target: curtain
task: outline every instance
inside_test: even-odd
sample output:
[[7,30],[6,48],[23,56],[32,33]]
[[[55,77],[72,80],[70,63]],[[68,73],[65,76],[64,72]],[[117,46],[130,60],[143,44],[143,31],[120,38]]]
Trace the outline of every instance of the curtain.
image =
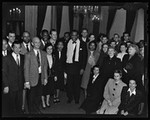
[[139,9],[137,12],[137,21],[135,35],[134,42],[139,42],[140,40],[144,40],[144,9]]
[[80,33],[83,25],[83,18],[84,18],[83,14],[79,14],[79,28],[78,30]]
[[126,16],[126,30],[124,30],[130,33],[133,25],[134,23],[136,12],[136,10],[133,10],[127,9]]
[[52,6],[52,22],[51,23],[52,29],[56,29],[57,31],[57,20],[56,16],[57,18],[56,13],[56,6]]
[[73,23],[73,29],[78,30],[79,30],[79,14],[75,14],[74,16]]
[[109,35],[110,40],[113,36],[115,32],[116,33],[117,33],[121,36],[125,30],[126,18],[126,9],[125,11],[122,7],[120,10],[119,8],[116,12],[114,19],[114,21],[110,30]]
[[111,27],[114,20],[114,19],[116,12],[116,8],[114,6],[110,6],[109,9],[108,19],[107,26],[106,33],[109,37],[109,32]]
[[37,18],[37,35],[39,36],[42,29],[45,18],[46,11],[47,7],[46,5],[39,5],[38,7],[38,11],[37,15],[38,13]]
[[108,14],[109,6],[102,6],[101,9],[101,17],[99,29],[99,33],[103,33],[106,34],[107,23],[108,19]]
[[30,32],[32,38],[33,37],[37,35],[37,30],[36,32],[37,28],[37,16],[38,6],[25,6],[25,30]]
[[49,31],[50,31],[51,27],[51,21],[52,17],[51,14],[52,10],[52,6],[47,6],[45,17],[43,25],[42,30],[45,29]]
[[61,23],[60,34],[59,33],[60,37],[63,37],[65,32],[69,32],[70,31],[69,20],[69,7],[67,6],[63,6],[62,15]]
[[[56,6],[57,20],[58,18],[57,23],[57,30],[58,36],[60,33],[61,24],[62,18],[62,6]],[[59,36],[59,37],[60,37],[61,36]]]
[[70,29],[70,33],[73,29],[73,21],[74,17],[73,6],[70,5],[69,8],[69,17]]

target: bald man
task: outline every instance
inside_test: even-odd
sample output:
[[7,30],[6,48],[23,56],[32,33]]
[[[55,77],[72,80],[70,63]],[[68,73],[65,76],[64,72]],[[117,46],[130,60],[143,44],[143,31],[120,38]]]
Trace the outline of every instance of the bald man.
[[39,108],[40,103],[40,99],[42,92],[41,94],[42,89],[42,85],[46,85],[47,81],[47,63],[46,52],[45,52],[41,50],[40,51],[40,47],[41,43],[39,38],[38,37],[34,37],[32,40],[33,46],[33,50],[32,50],[25,55],[24,73],[25,77],[25,88],[29,89],[29,113],[32,114],[41,114],[41,112]]

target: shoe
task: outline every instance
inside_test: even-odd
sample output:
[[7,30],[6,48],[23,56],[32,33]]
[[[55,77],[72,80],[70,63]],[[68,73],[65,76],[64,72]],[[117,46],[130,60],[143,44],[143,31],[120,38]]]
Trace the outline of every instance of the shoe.
[[53,103],[56,104],[57,104],[57,100],[58,99],[54,98]]
[[69,99],[68,98],[67,103],[71,103],[73,101]]
[[58,104],[60,102],[59,98],[57,98],[56,101]]

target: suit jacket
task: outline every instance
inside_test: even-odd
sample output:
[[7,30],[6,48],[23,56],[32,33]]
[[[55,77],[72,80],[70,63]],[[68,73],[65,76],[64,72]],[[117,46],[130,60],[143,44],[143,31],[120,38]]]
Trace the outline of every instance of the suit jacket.
[[142,94],[141,91],[140,91],[136,89],[136,95],[131,95],[130,97],[130,93],[128,91],[129,87],[125,86],[125,88],[124,86],[121,94],[121,103],[118,108],[119,108],[119,114],[121,110],[124,110],[125,113],[126,111],[130,114],[136,115],[138,112],[139,103],[140,103],[142,98]]
[[7,87],[8,86],[10,90],[11,91],[15,91],[23,89],[24,79],[24,56],[22,55],[20,55],[20,66],[18,66],[15,60],[12,55],[13,54],[10,54],[5,57],[3,57],[3,66],[2,70],[3,74],[3,83],[4,87]]
[[9,44],[8,45],[7,49],[11,54],[13,51]]
[[[25,55],[24,73],[25,77],[25,81],[31,83],[29,84],[33,87],[37,85],[38,84],[39,74],[38,69],[38,65],[37,58],[34,52],[34,50],[33,50],[29,52]],[[41,81],[42,85],[44,83],[44,79],[47,79],[47,62],[46,53],[44,51],[40,50],[41,58]]]
[[[79,56],[79,62],[74,62],[73,60],[73,63],[69,64],[67,62],[66,67],[66,72],[72,74],[79,74],[79,73],[81,69],[85,69],[87,58],[87,50],[86,43],[81,40],[80,41]],[[67,45],[68,47],[68,44]]]
[[55,54],[55,63],[54,67],[56,75],[60,73],[58,72],[65,72],[66,56],[66,53],[64,49],[61,51],[61,56],[59,60],[59,53],[57,49],[54,54]]
[[[26,45],[25,47],[23,43],[21,45],[21,50],[20,54],[24,54],[23,55],[27,53]],[[30,52],[33,48],[32,46],[30,42]]]

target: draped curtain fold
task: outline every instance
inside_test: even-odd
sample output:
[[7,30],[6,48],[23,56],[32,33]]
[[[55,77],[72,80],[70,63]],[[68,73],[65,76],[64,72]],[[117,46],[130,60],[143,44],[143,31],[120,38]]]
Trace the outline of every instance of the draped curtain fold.
[[74,20],[73,22],[74,17],[73,6],[71,4],[69,7],[69,17],[70,29],[70,33],[73,29],[73,24]]
[[59,36],[62,37],[63,37],[65,32],[69,32],[70,31],[69,18],[69,7],[67,6],[63,6],[62,14],[61,25],[60,32]]
[[31,35],[31,37],[33,37],[37,35],[37,18],[38,14],[37,16],[38,6],[29,6],[31,5],[27,6],[29,5],[25,6],[25,31],[29,31]]
[[[62,6],[56,6],[57,20],[58,18],[57,23],[57,30],[58,36],[60,33],[61,26],[62,16]],[[61,36],[59,36],[59,37],[60,37]]]
[[56,13],[57,15],[56,10],[56,6],[52,6],[52,22],[51,23],[52,29],[56,29],[57,31],[57,17]]
[[39,4],[38,9],[37,13],[38,11],[37,15],[38,13],[37,22],[37,35],[39,36],[42,29],[45,17],[46,13],[47,6],[45,5],[40,5]]
[[108,14],[109,6],[101,6],[101,17],[99,29],[99,33],[103,33],[106,34],[107,23],[108,19]]
[[126,15],[126,30],[124,30],[130,33],[133,25],[134,23],[135,18],[136,14],[136,11],[134,10],[129,10],[131,9],[127,10]]
[[109,32],[111,27],[113,23],[116,12],[116,8],[113,7],[115,6],[110,6],[109,9],[108,19],[107,26],[106,33],[109,37]]
[[115,34],[113,33],[117,33],[121,36],[125,30],[126,20],[126,9],[125,11],[122,7],[120,10],[119,8],[116,12],[114,19],[114,21],[110,30],[109,35],[110,40],[113,36]]
[[50,31],[51,27],[52,15],[52,6],[47,6],[45,17],[43,25],[42,30],[45,29],[49,31]]

